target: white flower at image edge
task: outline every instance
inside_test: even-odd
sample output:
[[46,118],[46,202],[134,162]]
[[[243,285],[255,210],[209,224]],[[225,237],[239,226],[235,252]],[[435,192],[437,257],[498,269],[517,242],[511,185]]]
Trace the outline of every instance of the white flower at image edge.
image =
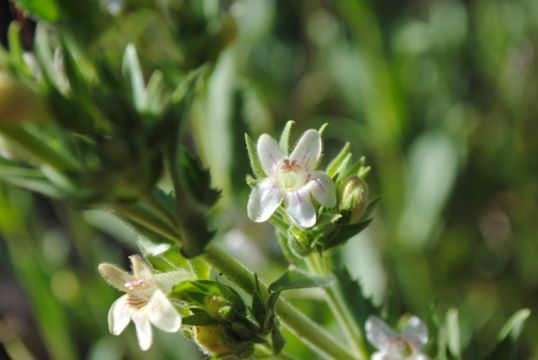
[[376,316],[370,316],[366,322],[365,326],[367,338],[379,351],[372,355],[372,360],[429,360],[428,356],[420,351],[426,344],[428,340],[428,332],[426,327],[418,317],[414,316],[410,317],[404,330],[399,334],[389,327],[386,323]]
[[157,274],[153,274],[150,266],[138,255],[132,255],[130,259],[132,267],[132,274],[125,271],[115,265],[104,263],[99,265],[98,270],[108,283],[117,289],[126,293],[114,302],[108,312],[108,323],[110,332],[114,335],[121,334],[132,319],[135,326],[139,345],[143,351],[150,349],[153,338],[151,324],[164,331],[173,333],[179,331],[182,321],[181,316],[165,294],[180,280],[186,280],[184,273],[172,272]]
[[284,153],[274,139],[265,133],[261,135],[257,143],[257,151],[261,166],[268,177],[262,180],[255,186],[250,195],[247,210],[249,218],[256,222],[263,222],[269,219],[284,200],[287,214],[297,226],[304,228],[312,227],[316,222],[316,212],[311,200],[311,196],[320,204],[326,207],[332,207],[336,205],[335,187],[328,175],[321,171],[313,171],[320,157],[322,148],[320,133],[316,130],[310,129],[304,133],[289,156]]

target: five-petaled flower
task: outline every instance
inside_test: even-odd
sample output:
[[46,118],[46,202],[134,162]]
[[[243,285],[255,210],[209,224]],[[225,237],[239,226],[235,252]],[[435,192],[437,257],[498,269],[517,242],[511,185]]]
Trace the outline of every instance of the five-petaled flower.
[[286,211],[293,222],[299,227],[306,228],[314,226],[316,219],[316,211],[312,203],[310,196],[314,197],[320,204],[326,207],[332,207],[336,205],[335,187],[328,175],[321,171],[313,171],[321,155],[322,146],[320,133],[316,130],[310,129],[305,132],[289,156],[284,153],[273,138],[266,134],[261,135],[257,143],[257,151],[261,166],[268,177],[262,180],[255,186],[250,195],[247,210],[249,218],[256,222],[263,222],[269,219],[284,200]]
[[372,355],[372,360],[429,360],[428,356],[420,351],[426,344],[428,340],[428,332],[426,327],[418,317],[414,316],[410,317],[404,330],[398,334],[379,318],[375,316],[370,316],[366,322],[365,326],[367,338],[379,351]]
[[174,272],[153,274],[151,267],[138,255],[134,255],[130,257],[132,269],[132,274],[125,271],[114,265],[105,263],[99,265],[98,269],[102,276],[113,286],[126,294],[117,299],[112,305],[108,314],[109,331],[114,335],[119,335],[126,327],[131,319],[135,325],[139,346],[144,351],[150,348],[152,341],[152,333],[151,324],[166,332],[177,332],[181,325],[181,316],[165,294],[177,283],[182,280],[186,280],[184,273]]

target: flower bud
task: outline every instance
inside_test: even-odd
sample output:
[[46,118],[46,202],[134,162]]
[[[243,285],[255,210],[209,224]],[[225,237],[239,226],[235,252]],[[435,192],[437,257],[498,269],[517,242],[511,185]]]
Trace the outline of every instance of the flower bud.
[[231,308],[227,300],[220,296],[211,295],[206,298],[205,301],[207,312],[211,317],[221,319],[226,319],[230,312]]
[[367,183],[355,175],[347,180],[343,187],[339,205],[340,210],[345,211],[350,213],[349,223],[352,224],[359,222],[367,207],[368,194],[369,194]]
[[18,124],[24,121],[29,121],[36,122],[50,119],[50,115],[43,99],[32,89],[17,81],[5,71],[0,70],[0,124],[5,125],[13,125]]
[[250,343],[242,343],[233,338],[227,331],[225,326],[221,325],[206,325],[202,326],[197,326],[193,327],[195,341],[204,353],[211,355],[235,355],[240,358],[244,358],[250,356],[253,351],[253,345]]

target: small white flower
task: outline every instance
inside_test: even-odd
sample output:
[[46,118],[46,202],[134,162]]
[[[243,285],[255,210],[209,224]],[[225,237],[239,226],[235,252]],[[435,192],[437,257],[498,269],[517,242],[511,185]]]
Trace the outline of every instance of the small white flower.
[[286,156],[273,138],[266,134],[262,134],[257,143],[257,150],[261,166],[268,177],[262,180],[255,186],[250,195],[247,210],[249,218],[256,222],[263,222],[269,219],[284,200],[288,215],[297,226],[304,228],[312,227],[316,221],[316,212],[311,200],[311,195],[322,205],[326,207],[332,207],[336,205],[335,187],[328,175],[321,171],[313,171],[321,155],[322,143],[318,130],[310,129],[303,134],[290,156]]
[[152,333],[151,324],[166,332],[177,332],[181,325],[181,316],[165,294],[177,283],[188,279],[190,275],[182,272],[171,272],[159,274],[153,274],[150,266],[138,255],[134,255],[130,257],[132,269],[132,274],[125,271],[114,265],[105,263],[99,265],[98,270],[108,283],[119,290],[127,293],[115,301],[110,308],[108,315],[109,330],[114,335],[119,335],[126,327],[131,319],[135,325],[139,346],[143,351],[148,350],[152,342]]
[[428,332],[426,327],[418,317],[412,316],[409,320],[404,330],[399,335],[377,316],[370,316],[366,322],[365,326],[367,338],[379,351],[372,355],[372,360],[429,360],[428,356],[420,351],[426,344],[428,340]]

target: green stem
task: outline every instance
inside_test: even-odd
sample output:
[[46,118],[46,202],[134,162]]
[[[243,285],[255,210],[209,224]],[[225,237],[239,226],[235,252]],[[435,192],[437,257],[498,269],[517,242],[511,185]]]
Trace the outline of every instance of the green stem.
[[[328,356],[337,360],[356,359],[342,345],[321,328],[284,299],[280,298],[276,305],[276,312],[284,325],[304,343],[324,353]],[[254,274],[234,259],[215,246],[209,244],[203,257],[212,266],[226,275],[229,279],[249,293],[254,292]],[[260,282],[260,286],[264,292],[268,291],[267,287],[264,283]]]
[[[337,360],[351,360],[356,359],[344,346],[284,299],[280,298],[277,302],[275,310],[283,324],[305,344],[325,354],[330,358]],[[254,274],[233,258],[214,245],[210,244],[201,256],[204,260],[234,283],[249,293],[253,293],[255,287]],[[176,242],[181,242],[177,232],[150,212],[141,207],[116,207],[117,212],[128,219]],[[268,293],[267,285],[260,281],[260,286],[263,292]]]
[[[322,289],[325,293],[327,302],[336,319],[345,335],[349,345],[353,348],[353,352],[361,359],[368,359],[368,353],[360,329],[355,322],[351,313],[342,297],[340,292],[336,285],[332,285]],[[305,257],[305,262],[310,271],[315,274],[321,276],[327,276],[327,272],[321,258],[320,258],[318,254],[313,254],[306,258]]]

